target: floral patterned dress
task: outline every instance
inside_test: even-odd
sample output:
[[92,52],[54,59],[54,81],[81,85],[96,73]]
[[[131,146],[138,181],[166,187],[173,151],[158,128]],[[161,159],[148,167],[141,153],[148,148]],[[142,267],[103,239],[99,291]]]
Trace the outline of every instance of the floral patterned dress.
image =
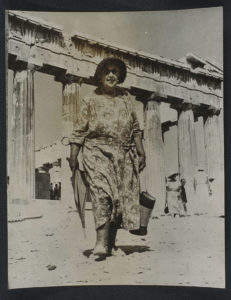
[[117,223],[122,219],[122,227],[127,230],[138,229],[140,225],[139,184],[138,157],[133,139],[136,135],[140,135],[140,129],[136,114],[133,109],[131,98],[128,92],[118,89],[114,98],[108,98],[101,94],[99,87],[93,93],[82,100],[79,111],[70,142],[78,144],[82,146],[82,162],[89,188],[91,198],[96,229],[104,224],[109,220]]

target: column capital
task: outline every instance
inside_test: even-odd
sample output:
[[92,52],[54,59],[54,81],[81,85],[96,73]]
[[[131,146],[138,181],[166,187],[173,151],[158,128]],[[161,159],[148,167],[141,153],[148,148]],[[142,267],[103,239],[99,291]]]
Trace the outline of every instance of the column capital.
[[136,97],[137,99],[143,102],[155,101],[156,102],[167,102],[167,100],[168,96],[165,94],[157,90],[152,91],[144,90],[144,89],[131,86],[130,91],[130,93]]
[[129,92],[136,97],[137,100],[142,102],[146,102],[149,98],[152,92],[139,88],[133,87],[131,85]]
[[8,68],[14,71],[14,72],[26,70],[30,70],[30,71],[34,72],[40,69],[41,68],[33,64],[26,61],[17,60],[15,56],[10,55],[8,61]]
[[167,102],[167,100],[168,96],[165,94],[161,92],[157,91],[153,92],[152,92],[149,97],[148,100],[149,101],[163,102]]
[[193,111],[194,109],[195,116],[198,117],[203,116],[201,117],[207,118],[208,116],[219,115],[221,110],[221,108],[216,107],[212,105],[201,104],[199,105],[195,105]]
[[22,63],[24,64],[20,63],[17,63],[19,64],[16,64],[12,67],[11,68],[14,72],[29,71],[31,71],[33,73],[38,70],[34,65],[25,63],[26,64]]
[[198,104],[200,105],[195,105],[193,111],[194,109],[194,114],[197,119],[199,117],[202,116],[204,117],[206,113],[207,113],[209,109],[209,105],[205,104]]
[[181,103],[172,103],[170,106],[170,108],[174,109],[178,111],[182,111],[193,110],[194,106],[192,103],[187,102],[183,102]]
[[219,108],[213,107],[212,112],[212,114],[218,116],[220,113],[221,112],[221,108]]
[[162,133],[164,133],[168,131],[169,131],[170,127],[175,126],[178,124],[178,121],[168,121],[161,123]]
[[81,85],[82,81],[83,83],[83,78],[68,74],[60,74],[55,76],[55,81],[63,83],[64,85],[74,83],[79,83]]
[[205,119],[209,117],[216,116],[214,115],[218,116],[220,114],[221,108],[218,108],[211,105],[211,107],[210,105],[206,111],[205,110],[203,116]]

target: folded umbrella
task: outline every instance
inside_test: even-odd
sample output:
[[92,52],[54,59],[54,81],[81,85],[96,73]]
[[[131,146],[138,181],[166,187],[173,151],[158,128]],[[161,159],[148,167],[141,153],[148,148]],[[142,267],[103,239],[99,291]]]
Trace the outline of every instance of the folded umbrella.
[[77,169],[73,172],[71,179],[74,194],[74,198],[76,206],[81,222],[83,230],[84,236],[85,237],[86,237],[85,222],[85,205],[88,195],[85,184],[84,183],[84,173]]
[[[81,222],[81,223],[83,230],[84,236],[86,239],[85,220],[85,204],[88,197],[88,192],[84,172],[79,170],[80,169],[75,169],[72,173],[71,181],[73,189],[75,203]],[[61,143],[65,146],[69,145],[69,138],[65,137],[63,137],[61,141]],[[69,163],[69,159],[67,156],[67,160]]]

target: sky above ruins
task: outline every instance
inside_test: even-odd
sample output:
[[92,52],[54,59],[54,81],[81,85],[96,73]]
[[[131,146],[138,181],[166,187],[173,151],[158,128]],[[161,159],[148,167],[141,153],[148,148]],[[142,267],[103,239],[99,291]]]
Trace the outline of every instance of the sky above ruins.
[[186,10],[168,11],[121,12],[68,12],[62,13],[58,12],[30,12],[30,14],[48,21],[63,27],[64,31],[71,33],[76,31],[88,34],[96,38],[102,38],[106,41],[109,41],[150,53],[175,59],[183,57],[188,53],[192,52],[204,58],[208,58],[216,61],[219,65],[223,65],[223,51],[222,47],[223,39],[223,21],[222,16],[223,10],[221,6],[214,8],[207,8]]

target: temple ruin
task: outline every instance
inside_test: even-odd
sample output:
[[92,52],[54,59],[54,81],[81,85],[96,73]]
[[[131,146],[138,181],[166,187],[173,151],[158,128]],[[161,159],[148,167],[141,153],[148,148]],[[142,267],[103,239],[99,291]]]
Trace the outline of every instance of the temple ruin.
[[[142,175],[142,189],[157,197],[158,201],[156,211],[163,211],[165,203],[164,144],[164,134],[173,126],[177,126],[178,164],[178,170],[181,177],[185,178],[190,191],[198,164],[198,156],[196,144],[195,123],[198,118],[203,117],[203,128],[205,151],[205,170],[209,178],[215,178],[224,169],[223,154],[223,136],[220,135],[219,124],[223,124],[223,70],[214,63],[190,53],[184,59],[176,60],[165,58],[94,39],[88,36],[77,32],[71,35],[67,34],[59,27],[24,13],[9,11],[7,14],[8,22],[6,35],[8,68],[14,72],[13,85],[13,97],[8,99],[8,106],[11,106],[11,115],[8,115],[8,159],[9,193],[8,198],[11,203],[24,203],[29,205],[35,198],[34,99],[34,72],[40,72],[53,75],[56,81],[61,82],[63,86],[62,95],[62,137],[68,137],[72,131],[74,118],[78,110],[82,84],[93,85],[93,77],[97,64],[105,57],[113,56],[124,60],[127,66],[127,77],[123,85],[143,106],[144,122],[144,142],[147,159],[147,165]],[[69,154],[69,147],[63,146],[61,161],[62,193],[62,200],[71,196],[70,171],[66,159]],[[166,103],[173,109],[177,111],[177,122],[168,121],[161,124],[160,115],[160,103]]]

